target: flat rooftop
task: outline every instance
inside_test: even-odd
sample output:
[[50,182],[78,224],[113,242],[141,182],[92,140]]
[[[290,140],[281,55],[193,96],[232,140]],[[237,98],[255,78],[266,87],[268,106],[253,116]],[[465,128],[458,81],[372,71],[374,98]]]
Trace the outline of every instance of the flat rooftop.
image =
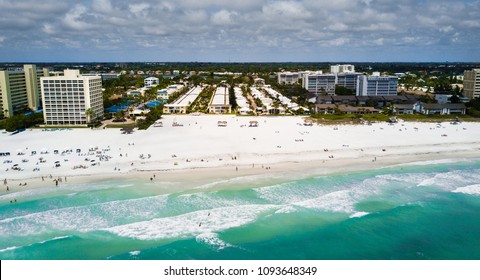
[[216,91],[210,104],[211,105],[230,105],[229,102],[229,98],[228,89],[225,87],[217,87]]
[[200,86],[197,86],[189,91],[174,102],[175,103],[169,104],[177,107],[181,107],[188,106],[195,101],[195,100],[199,95],[201,93],[202,89]]

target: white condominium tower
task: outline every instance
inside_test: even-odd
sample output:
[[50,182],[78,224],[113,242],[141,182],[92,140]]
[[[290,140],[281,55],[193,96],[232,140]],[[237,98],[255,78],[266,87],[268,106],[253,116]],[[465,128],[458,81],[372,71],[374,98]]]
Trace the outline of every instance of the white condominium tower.
[[358,76],[356,95],[357,96],[394,96],[398,95],[398,90],[397,92],[398,84],[398,76],[381,76],[377,73],[371,76],[363,75]]
[[45,78],[41,78],[41,89],[43,105],[43,112],[46,125],[62,126],[60,125],[71,126],[85,125],[93,120],[99,118],[103,118],[102,77],[86,76],[81,76],[79,70],[64,70],[64,76],[58,76]]
[[0,119],[6,117],[10,117],[16,114],[22,113],[28,109],[33,110],[37,110],[41,108],[40,91],[40,78],[49,75],[48,70],[45,68],[38,71],[35,65],[24,65],[22,68],[7,70],[0,70]]

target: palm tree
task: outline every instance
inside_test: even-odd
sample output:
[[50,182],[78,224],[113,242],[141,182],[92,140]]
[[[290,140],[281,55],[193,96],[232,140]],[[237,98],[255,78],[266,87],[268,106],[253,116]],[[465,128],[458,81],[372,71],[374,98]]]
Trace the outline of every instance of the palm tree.
[[86,109],[85,113],[87,117],[87,123],[91,123],[92,122],[92,118],[94,118],[95,114],[94,110],[91,108],[87,108],[89,109]]

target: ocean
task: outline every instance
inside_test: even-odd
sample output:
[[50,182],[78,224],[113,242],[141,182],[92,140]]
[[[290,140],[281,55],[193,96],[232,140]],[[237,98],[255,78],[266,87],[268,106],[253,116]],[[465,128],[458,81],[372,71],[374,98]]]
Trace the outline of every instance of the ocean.
[[181,182],[163,182],[160,173],[154,181],[134,179],[120,181],[114,180],[49,188],[27,190],[14,193],[3,192],[0,196],[0,259],[88,259],[101,260],[105,259],[204,260],[386,260],[449,260],[480,259],[480,160],[445,160],[392,166],[380,169],[322,176],[265,175],[248,176],[194,185],[186,191]]

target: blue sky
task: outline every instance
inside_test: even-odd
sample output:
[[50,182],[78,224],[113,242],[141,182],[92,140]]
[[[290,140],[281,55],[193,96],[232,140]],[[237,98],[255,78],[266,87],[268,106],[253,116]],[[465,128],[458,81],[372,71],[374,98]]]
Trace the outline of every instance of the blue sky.
[[164,61],[259,62],[278,62],[367,61],[371,62],[394,61],[420,62],[429,61],[480,61],[480,1],[410,0],[304,0],[294,1],[248,0],[237,1],[221,0],[168,0],[162,1],[90,0],[86,1],[56,0],[0,0],[0,62],[59,62]]

